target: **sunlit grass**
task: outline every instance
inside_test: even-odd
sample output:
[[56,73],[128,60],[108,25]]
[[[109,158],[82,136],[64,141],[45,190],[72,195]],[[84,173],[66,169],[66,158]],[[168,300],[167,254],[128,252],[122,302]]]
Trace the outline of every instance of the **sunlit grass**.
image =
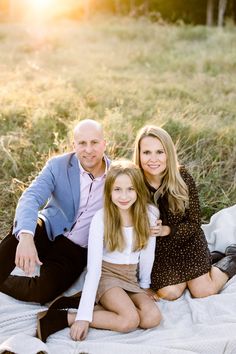
[[232,205],[236,200],[235,190],[236,94],[236,65],[235,28],[216,29],[202,27],[158,25],[142,18],[138,20],[127,18],[102,18],[87,22],[65,22],[58,24],[36,25],[0,25],[0,78],[1,82],[0,99],[0,162],[1,166],[0,175],[0,210],[1,234],[9,228],[13,215],[16,201],[23,189],[43,165],[48,156],[65,151],[69,142],[67,135],[76,120],[89,117],[104,121],[107,138],[109,142],[108,151],[111,157],[124,156],[131,157],[133,140],[136,132],[143,124],[152,123],[164,126],[178,143],[181,158],[196,178],[200,193],[204,222],[220,208]]

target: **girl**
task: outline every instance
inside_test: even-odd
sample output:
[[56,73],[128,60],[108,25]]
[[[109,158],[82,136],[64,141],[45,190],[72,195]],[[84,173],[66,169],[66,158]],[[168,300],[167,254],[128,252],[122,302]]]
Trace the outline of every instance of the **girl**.
[[155,258],[151,277],[153,292],[149,291],[150,295],[155,298],[159,297],[170,300],[178,299],[187,287],[194,297],[203,297],[217,293],[236,272],[236,253],[229,246],[225,253],[226,256],[211,266],[211,257],[205,237],[201,228],[199,203],[197,190],[194,181],[185,168],[179,166],[177,156],[172,139],[166,131],[158,127],[152,126],[144,126],[138,134],[136,139],[134,157],[136,163],[141,169],[152,200],[159,208],[161,217],[152,233],[157,236]]
[[[155,243],[156,237],[149,237],[150,224],[155,225],[160,212],[155,206],[147,205],[148,195],[140,169],[134,164],[128,161],[117,161],[112,164],[107,174],[104,190],[104,209],[99,210],[92,219],[90,230],[88,246],[88,258],[87,273],[77,314],[70,313],[66,311],[49,309],[45,316],[45,312],[39,316],[38,329],[38,335],[44,342],[50,334],[69,325],[72,339],[77,340],[82,340],[86,338],[89,327],[105,329],[122,332],[128,332],[134,330],[138,327],[145,328],[151,328],[156,326],[160,323],[161,317],[160,311],[154,302],[146,293],[144,289],[150,287],[150,276],[154,257]],[[139,263],[139,285],[137,279],[137,271]],[[95,296],[98,305],[94,307]]]

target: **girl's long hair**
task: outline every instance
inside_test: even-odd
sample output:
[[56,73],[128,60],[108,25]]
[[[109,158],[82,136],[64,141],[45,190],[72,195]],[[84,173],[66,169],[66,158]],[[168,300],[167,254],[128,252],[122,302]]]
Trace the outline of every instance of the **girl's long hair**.
[[146,247],[150,232],[150,228],[147,210],[148,197],[149,195],[142,173],[139,168],[132,161],[120,160],[112,162],[107,174],[104,189],[104,241],[106,249],[111,252],[116,250],[120,251],[124,250],[125,242],[123,234],[119,209],[112,201],[111,197],[113,186],[117,177],[120,175],[127,175],[130,179],[137,195],[137,199],[131,207],[131,212],[133,224],[133,232],[134,236],[133,241],[133,251],[136,251]]
[[188,188],[186,184],[182,178],[179,170],[179,166],[178,159],[175,147],[173,142],[169,134],[162,128],[150,125],[146,125],[138,133],[135,141],[134,154],[134,161],[140,168],[143,172],[145,178],[144,172],[141,166],[140,157],[140,146],[141,140],[145,137],[150,137],[157,138],[162,144],[167,157],[167,164],[166,169],[161,177],[162,177],[162,182],[159,191],[162,196],[167,193],[169,205],[170,210],[174,213],[184,213],[185,209],[188,208],[189,203],[189,199]]

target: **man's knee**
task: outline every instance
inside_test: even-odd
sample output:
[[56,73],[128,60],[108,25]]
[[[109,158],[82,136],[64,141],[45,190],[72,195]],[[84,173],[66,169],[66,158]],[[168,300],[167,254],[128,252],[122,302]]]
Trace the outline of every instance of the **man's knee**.
[[0,243],[0,265],[1,263],[0,270],[0,285],[2,285],[7,278],[11,273],[15,267],[15,258],[16,250],[18,243],[18,241],[12,233],[12,229]]
[[58,293],[50,286],[45,285],[47,284],[42,284],[39,277],[34,277],[32,278],[24,276],[18,276],[10,275],[0,287],[0,291],[16,299],[23,301],[31,302],[35,302],[43,304],[52,300],[57,296],[61,294]]

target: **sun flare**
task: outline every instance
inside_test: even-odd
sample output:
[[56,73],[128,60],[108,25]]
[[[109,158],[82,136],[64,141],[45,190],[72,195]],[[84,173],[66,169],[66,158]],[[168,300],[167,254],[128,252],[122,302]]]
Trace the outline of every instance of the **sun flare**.
[[55,0],[34,0],[30,2],[31,7],[33,11],[40,12],[45,12],[53,10],[54,7],[55,9],[56,2],[55,4]]
[[51,19],[58,18],[66,14],[70,14],[74,11],[78,13],[82,10],[86,9],[87,4],[90,4],[89,0],[12,0],[11,11],[13,17],[17,18],[21,18],[30,22],[43,22]]
[[50,18],[55,12],[58,8],[58,0],[27,0],[23,2],[22,1],[22,6],[25,10],[25,14],[28,19],[35,20],[40,20]]

